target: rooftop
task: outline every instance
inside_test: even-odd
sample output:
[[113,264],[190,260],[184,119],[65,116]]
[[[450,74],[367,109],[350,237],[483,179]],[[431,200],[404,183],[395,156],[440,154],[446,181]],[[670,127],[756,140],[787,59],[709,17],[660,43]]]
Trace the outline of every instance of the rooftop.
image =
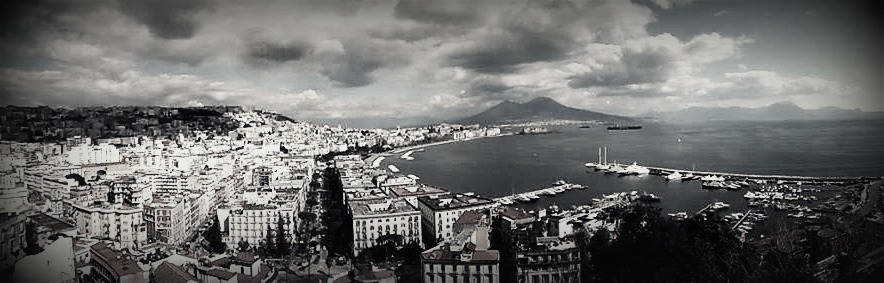
[[[469,242],[464,245],[464,249],[460,249],[460,251],[451,251],[450,247],[446,244],[442,244],[422,253],[421,255],[422,261],[435,262],[465,262],[476,263],[495,264],[499,262],[500,257],[498,251],[494,250],[472,250],[470,246],[475,247],[475,245]],[[466,260],[462,255],[463,252],[472,253],[472,256]]]
[[503,206],[498,213],[501,217],[505,217],[510,219],[514,221],[524,220],[525,221],[533,221],[535,217],[531,214],[528,213],[523,210],[516,208],[507,206]]
[[185,283],[191,281],[198,281],[196,277],[189,273],[183,268],[168,262],[163,262],[153,273],[155,277],[156,282]]
[[100,242],[90,247],[93,254],[103,259],[116,275],[120,277],[126,275],[138,273],[143,271],[131,255],[123,253],[122,251],[117,251],[108,246],[108,244],[104,242]]
[[435,211],[463,208],[493,204],[496,203],[491,199],[471,193],[450,193],[445,195],[433,196],[427,196],[419,197],[418,201],[429,207],[430,209]]
[[448,191],[443,189],[431,186],[421,184],[416,186],[396,187],[390,188],[390,192],[394,195],[404,197],[415,196],[419,196],[448,193]]
[[350,201],[349,204],[354,217],[361,216],[368,216],[388,214],[412,212],[417,212],[417,209],[404,200],[378,199],[373,199],[371,200],[366,200]]
[[49,231],[54,232],[67,231],[65,230],[75,229],[74,225],[70,224],[48,215],[43,213],[38,213],[27,217],[38,226],[46,227]]

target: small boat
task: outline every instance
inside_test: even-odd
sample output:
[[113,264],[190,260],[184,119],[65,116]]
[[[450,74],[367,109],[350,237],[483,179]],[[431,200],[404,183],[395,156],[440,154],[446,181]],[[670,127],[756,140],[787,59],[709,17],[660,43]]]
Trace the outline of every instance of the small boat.
[[558,186],[564,185],[568,183],[567,182],[563,180],[558,180],[551,184]]
[[517,196],[514,198],[518,201],[525,202],[530,202],[534,200],[524,195],[519,195],[521,196]]
[[719,210],[729,208],[730,206],[729,204],[722,202],[715,202],[709,207],[714,210]]
[[557,187],[555,188],[549,189],[553,192],[557,194],[565,192],[567,190],[563,187]]
[[508,205],[514,204],[514,201],[509,198],[504,198],[499,201],[501,204]]
[[685,212],[678,212],[676,213],[669,213],[668,215],[673,218],[679,220],[683,220],[688,218],[688,214]]
[[536,195],[532,194],[528,194],[530,195],[527,195],[527,199],[528,198],[532,200],[538,200],[540,197]]
[[400,172],[400,170],[394,165],[389,165],[388,168],[391,172],[396,173]]

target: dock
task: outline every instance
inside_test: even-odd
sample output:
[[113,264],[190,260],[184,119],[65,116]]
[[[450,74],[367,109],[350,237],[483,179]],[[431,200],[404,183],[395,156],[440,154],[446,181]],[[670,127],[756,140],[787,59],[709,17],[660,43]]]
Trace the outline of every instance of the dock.
[[713,204],[714,203],[710,203],[708,204],[699,210],[694,214],[695,217],[700,215],[707,211]]
[[557,188],[566,188],[565,192],[560,193],[563,194],[570,190],[574,190],[582,186],[574,184],[566,183],[565,184],[552,186],[553,187],[539,189],[535,190],[507,196],[495,198],[493,200],[498,203],[502,203],[507,201],[517,202],[517,198],[521,197],[538,196],[544,196],[547,192]]

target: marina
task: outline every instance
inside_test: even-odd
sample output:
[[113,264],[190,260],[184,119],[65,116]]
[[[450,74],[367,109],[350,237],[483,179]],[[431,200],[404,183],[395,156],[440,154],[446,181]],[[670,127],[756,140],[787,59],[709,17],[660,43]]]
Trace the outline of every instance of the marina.
[[587,188],[586,186],[569,183],[563,180],[559,180],[554,182],[552,187],[544,188],[503,197],[494,198],[495,202],[505,205],[510,205],[519,202],[526,203],[535,201],[541,198],[539,196],[547,196],[552,197],[566,192],[572,190],[583,190]]

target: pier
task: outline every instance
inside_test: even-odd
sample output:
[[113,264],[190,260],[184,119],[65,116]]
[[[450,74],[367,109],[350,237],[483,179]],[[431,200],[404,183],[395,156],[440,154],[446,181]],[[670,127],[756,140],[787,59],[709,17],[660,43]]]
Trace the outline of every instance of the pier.
[[[739,173],[687,170],[671,168],[648,166],[642,166],[650,170],[650,174],[657,175],[664,175],[673,172],[679,172],[683,174],[690,173],[695,176],[721,176],[729,180],[744,180],[748,179],[753,180],[795,182],[824,183],[846,183],[862,181],[884,180],[884,177],[880,176],[839,177],[823,176],[806,176],[784,175],[743,174]],[[629,164],[608,163],[612,165],[618,165],[622,167],[629,166]]]
[[731,228],[731,230],[734,230],[738,228],[754,211],[754,209],[751,209],[744,214]]

